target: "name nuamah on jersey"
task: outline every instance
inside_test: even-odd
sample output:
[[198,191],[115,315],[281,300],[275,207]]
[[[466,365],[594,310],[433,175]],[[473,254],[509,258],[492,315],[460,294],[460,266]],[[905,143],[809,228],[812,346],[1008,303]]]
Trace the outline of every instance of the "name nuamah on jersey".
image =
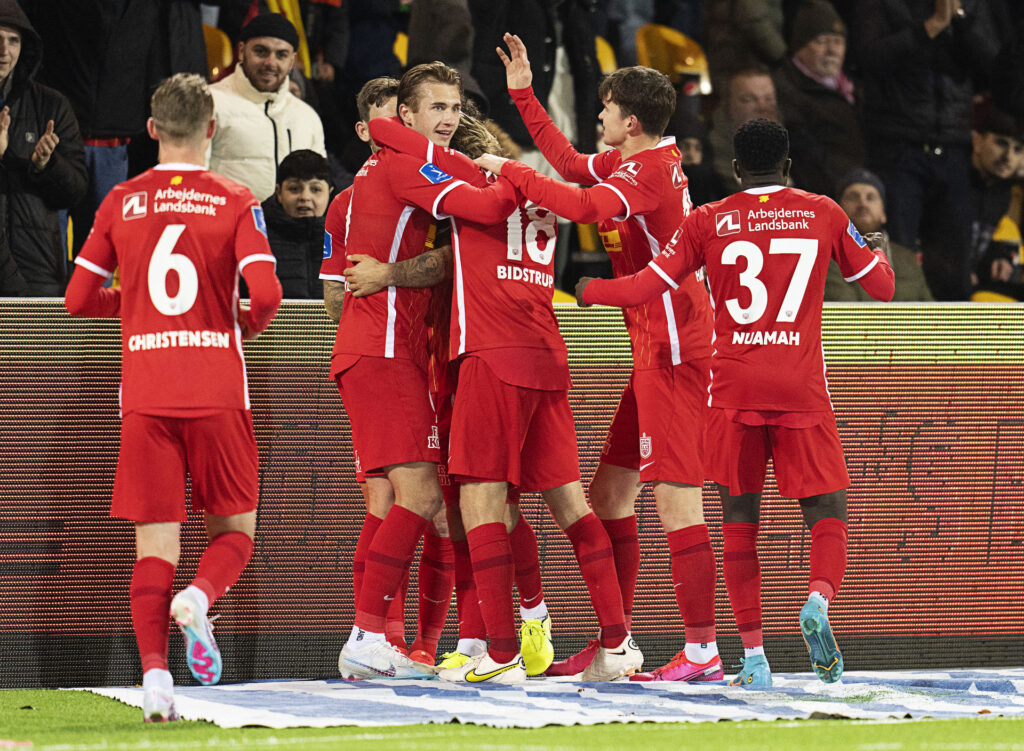
[[800,333],[796,331],[752,331],[741,332],[737,331],[733,333],[732,344],[749,345],[766,345],[770,344],[785,345],[799,345]]

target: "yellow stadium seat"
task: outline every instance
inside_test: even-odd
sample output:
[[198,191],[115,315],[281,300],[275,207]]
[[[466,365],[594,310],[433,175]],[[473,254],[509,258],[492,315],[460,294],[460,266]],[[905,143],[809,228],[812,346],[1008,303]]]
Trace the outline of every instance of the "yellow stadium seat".
[[553,297],[552,302],[557,303],[576,303],[576,298],[572,295],[559,289],[555,288],[553,292]]
[[211,82],[219,80],[223,75],[224,71],[232,64],[234,57],[232,46],[229,38],[221,29],[203,23],[204,40],[206,46],[209,78]]
[[606,75],[613,72],[618,68],[614,51],[611,45],[601,36],[595,36],[596,52],[596,57],[602,73]]
[[597,227],[597,224],[577,224],[578,239],[581,250],[587,252],[593,252],[601,249]]
[[712,90],[706,55],[698,42],[670,27],[658,24],[647,24],[637,30],[637,56],[639,64],[656,69],[670,77],[673,83],[678,83],[682,74],[698,75],[700,79],[700,94],[709,94]]
[[393,51],[403,67],[407,64],[408,52],[408,35],[403,32],[398,32],[395,39],[393,47]]

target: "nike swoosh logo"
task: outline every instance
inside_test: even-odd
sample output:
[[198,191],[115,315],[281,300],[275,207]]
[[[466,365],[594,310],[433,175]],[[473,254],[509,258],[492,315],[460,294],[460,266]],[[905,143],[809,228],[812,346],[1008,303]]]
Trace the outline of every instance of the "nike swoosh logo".
[[361,667],[383,677],[395,677],[396,673],[394,666],[390,667],[388,670],[384,671],[374,668],[374,667],[350,658],[346,657],[346,661],[350,663]]
[[640,471],[642,471],[656,462],[653,461],[640,465],[639,470]]
[[619,648],[621,649],[615,651],[607,650],[606,653],[610,655],[617,656],[622,656],[626,655],[626,650],[623,648]]
[[385,594],[384,599],[387,601],[392,601],[394,600],[394,596],[386,596]]
[[475,669],[470,670],[466,675],[467,682],[483,682],[516,668],[520,665],[518,661],[508,665],[506,665],[493,671],[483,674],[476,673]]

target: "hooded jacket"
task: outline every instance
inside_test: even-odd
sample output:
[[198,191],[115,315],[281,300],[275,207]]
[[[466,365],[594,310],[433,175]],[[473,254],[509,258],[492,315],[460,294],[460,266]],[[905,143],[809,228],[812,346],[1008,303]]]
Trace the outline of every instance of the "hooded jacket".
[[[20,55],[13,70],[0,86],[0,106],[8,106],[11,120],[8,132],[8,145],[0,160],[0,295],[62,296],[66,282],[66,255],[62,246],[58,211],[73,206],[87,190],[87,174],[83,148],[77,122],[68,101],[58,92],[35,82],[34,78],[42,57],[42,42],[15,0],[0,0],[0,26],[18,29],[22,38]],[[59,138],[59,144],[42,171],[37,171],[30,158],[50,119],[54,122],[54,131]]]
[[209,163],[210,169],[249,188],[260,201],[265,200],[274,192],[277,166],[283,158],[295,150],[310,149],[326,157],[323,128],[317,112],[289,92],[287,77],[277,91],[263,92],[254,88],[239,64],[231,74],[210,87],[215,103],[216,130],[212,141]]

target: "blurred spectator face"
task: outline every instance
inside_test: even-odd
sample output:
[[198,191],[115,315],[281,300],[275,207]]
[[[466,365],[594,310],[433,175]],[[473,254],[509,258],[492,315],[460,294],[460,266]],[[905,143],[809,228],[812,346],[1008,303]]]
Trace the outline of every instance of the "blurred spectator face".
[[835,33],[820,34],[797,51],[795,56],[800,63],[815,75],[821,78],[831,78],[837,76],[841,73],[846,51],[846,40],[845,36]]
[[775,88],[771,76],[760,74],[753,75],[740,75],[733,78],[730,83],[729,114],[732,124],[737,127],[755,118],[763,118],[778,121],[778,114]]
[[287,179],[276,187],[276,195],[287,215],[293,218],[312,217],[320,217],[324,215],[328,207],[330,188],[327,182],[321,179],[314,179],[304,180],[292,177]]
[[[397,113],[397,97],[391,97],[380,107],[370,104],[368,110],[368,119],[371,120],[380,117],[394,117]],[[368,121],[359,120],[355,125],[357,136],[364,142],[369,144],[372,153],[376,153],[379,149],[370,136],[368,128]]]
[[603,140],[606,145],[613,148],[622,145],[625,141],[628,128],[627,124],[628,118],[623,117],[619,106],[608,97],[603,101],[604,107],[598,117],[603,127]]
[[681,156],[681,162],[683,166],[692,166],[701,164],[703,160],[703,147],[700,139],[687,137],[681,140],[678,144]]
[[865,183],[852,183],[844,190],[839,202],[842,208],[853,222],[861,234],[880,231],[887,220],[882,199],[878,190],[875,186]]
[[1018,172],[1024,162],[1024,142],[1010,136],[990,132],[984,133],[972,132],[973,148],[972,161],[975,167],[984,177],[1005,180],[1013,178]]
[[461,108],[461,96],[457,86],[428,80],[419,85],[417,93],[415,110],[403,105],[399,108],[399,114],[405,124],[425,136],[436,145],[447,147],[459,123]]
[[14,69],[20,56],[21,48],[21,32],[14,28],[5,26],[0,26],[0,82],[6,79]]
[[257,90],[263,92],[278,91],[294,65],[295,51],[289,43],[275,37],[254,37],[241,45],[241,66],[246,77]]

